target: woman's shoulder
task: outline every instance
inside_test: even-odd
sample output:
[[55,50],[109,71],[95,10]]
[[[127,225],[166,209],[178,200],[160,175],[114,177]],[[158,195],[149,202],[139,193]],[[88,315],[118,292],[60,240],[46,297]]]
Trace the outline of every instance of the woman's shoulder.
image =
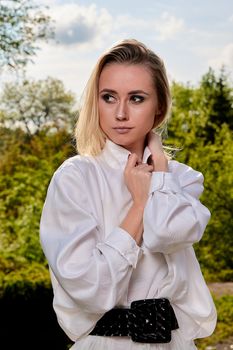
[[94,167],[93,157],[87,156],[76,155],[71,157],[70,157],[65,160],[61,164],[55,171],[53,175],[53,177],[57,180],[61,178],[72,177],[81,177],[85,178],[86,174],[93,171]]

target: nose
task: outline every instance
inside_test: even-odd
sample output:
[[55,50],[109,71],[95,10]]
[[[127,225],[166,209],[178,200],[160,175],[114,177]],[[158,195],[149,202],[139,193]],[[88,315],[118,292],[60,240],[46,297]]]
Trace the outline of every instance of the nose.
[[128,120],[128,114],[126,106],[124,103],[120,103],[118,106],[118,107],[116,111],[116,119],[119,120]]
[[127,114],[119,114],[119,112],[116,116],[116,119],[119,120],[127,120],[128,119],[126,115]]

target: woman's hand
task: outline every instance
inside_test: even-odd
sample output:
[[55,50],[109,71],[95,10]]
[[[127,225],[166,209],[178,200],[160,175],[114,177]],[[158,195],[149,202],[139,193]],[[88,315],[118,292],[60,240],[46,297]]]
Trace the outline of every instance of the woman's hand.
[[131,154],[126,165],[124,173],[125,182],[128,189],[132,196],[133,201],[135,205],[144,209],[147,201],[150,186],[151,178],[151,174],[153,170],[153,166],[151,165],[140,163],[142,164],[138,164],[139,160],[137,154]]
[[142,242],[143,228],[143,218],[144,210],[148,198],[151,179],[151,174],[153,170],[153,166],[151,165],[139,163],[139,157],[135,154],[131,154],[126,165],[124,173],[125,182],[128,189],[132,196],[133,203],[125,217],[121,223],[120,227],[129,233],[134,239],[139,246]]
[[162,143],[161,136],[152,131],[150,131],[148,135],[148,146],[153,156],[153,154],[159,155],[160,154],[164,154]]
[[168,161],[166,156],[164,152],[162,143],[161,136],[151,131],[148,135],[148,146],[150,150],[152,155],[153,169],[155,171],[163,171],[167,172],[168,170]]

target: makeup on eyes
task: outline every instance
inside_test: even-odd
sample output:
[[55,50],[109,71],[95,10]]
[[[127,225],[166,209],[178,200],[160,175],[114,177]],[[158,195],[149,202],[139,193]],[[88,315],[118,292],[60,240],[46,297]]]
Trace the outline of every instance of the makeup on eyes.
[[[144,101],[147,96],[149,96],[149,94],[142,90],[133,90],[135,91],[130,91],[127,95],[129,98],[129,100],[135,103],[140,103]],[[100,96],[105,102],[110,103],[114,103],[118,98],[118,93],[114,90],[108,89],[104,89],[100,91]]]

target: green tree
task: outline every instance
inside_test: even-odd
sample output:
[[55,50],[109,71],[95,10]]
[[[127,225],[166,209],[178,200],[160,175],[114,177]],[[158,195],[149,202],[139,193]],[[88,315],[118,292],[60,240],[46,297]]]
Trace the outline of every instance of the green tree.
[[75,105],[75,97],[73,93],[66,91],[63,84],[60,80],[49,77],[45,80],[33,81],[25,80],[21,83],[6,83],[1,96],[0,109],[0,113],[2,126],[12,127],[17,126],[21,126],[30,135],[40,130],[45,127],[55,128],[58,129],[64,127],[72,127],[77,113],[74,109]]
[[[8,132],[3,150],[0,148],[1,153],[0,166],[0,256],[14,266],[23,266],[29,262],[44,263],[44,258],[39,241],[39,224],[41,212],[48,184],[53,173],[58,166],[69,156],[75,152],[71,140],[70,134],[63,128],[57,132],[48,134],[42,131],[28,139],[27,134],[20,128]],[[6,129],[0,129],[0,135],[6,133]]]
[[212,68],[203,76],[198,87],[193,87],[188,84],[186,85],[173,82],[172,87],[173,105],[171,118],[168,124],[168,133],[169,141],[178,147],[186,149],[183,160],[188,162],[189,158],[189,150],[200,144],[204,145],[215,142],[215,137],[220,131],[223,124],[227,124],[231,131],[233,128],[233,92],[232,85],[228,78],[224,68],[223,67],[218,77]]
[[41,40],[46,40],[54,35],[51,25],[51,17],[44,13],[41,6],[37,5],[30,0],[8,0],[6,1],[1,1],[0,6],[0,69],[7,68],[23,68],[35,55],[39,47],[35,44]]
[[233,113],[232,106],[232,87],[222,69],[218,78],[211,68],[208,73],[203,76],[199,86],[195,88],[188,85],[179,84],[174,82],[172,86],[173,102],[173,107],[172,116],[168,125],[168,135],[167,144],[176,146],[181,149],[176,155],[176,159],[189,165],[203,173],[205,181],[204,183],[205,189],[201,199],[204,204],[208,207],[212,215],[202,240],[195,247],[198,256],[204,271],[208,279],[217,279],[228,280],[232,279],[233,273],[232,259],[233,235],[233,222],[232,218],[233,198],[232,186],[233,180],[233,159],[232,122]]
[[231,281],[233,277],[233,222],[232,218],[233,198],[233,145],[232,132],[227,124],[224,124],[215,136],[215,143],[205,145],[201,144],[191,151],[189,164],[195,169],[201,171],[204,175],[204,192],[201,198],[202,202],[208,207],[211,213],[211,218],[207,226],[206,230],[202,239],[195,247],[200,262],[204,270],[208,280],[226,280]]
[[233,129],[233,101],[232,86],[230,86],[227,75],[224,68],[221,69],[219,76],[216,76],[215,72],[210,68],[208,72],[202,78],[199,89],[197,89],[196,94],[196,102],[200,111],[200,115],[206,120],[205,127],[200,133],[201,136],[205,138],[205,143],[209,142],[214,143],[216,135],[221,128],[223,124],[227,124],[232,131]]

